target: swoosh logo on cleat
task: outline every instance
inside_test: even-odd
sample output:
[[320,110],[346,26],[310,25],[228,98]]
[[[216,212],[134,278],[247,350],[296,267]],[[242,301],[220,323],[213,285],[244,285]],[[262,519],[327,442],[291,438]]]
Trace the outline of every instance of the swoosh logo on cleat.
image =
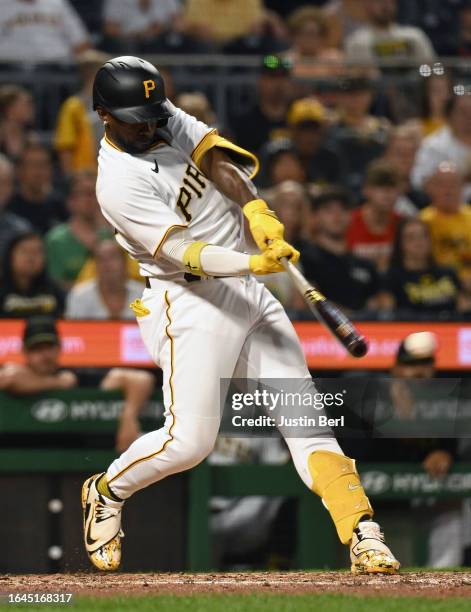
[[90,533],[90,525],[87,529],[86,536],[86,540],[87,546],[92,547],[95,545],[98,540],[91,538]]
[[91,504],[87,502],[85,511],[86,515],[85,521],[86,523],[86,528],[85,537],[87,546],[92,547],[95,545],[98,540],[92,538],[90,533],[91,527]]

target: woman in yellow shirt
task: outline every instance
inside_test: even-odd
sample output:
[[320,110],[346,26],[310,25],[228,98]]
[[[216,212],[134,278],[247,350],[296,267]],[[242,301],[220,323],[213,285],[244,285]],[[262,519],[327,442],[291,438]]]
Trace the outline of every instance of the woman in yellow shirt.
[[78,59],[83,85],[82,91],[66,99],[60,108],[55,132],[54,143],[55,148],[58,153],[62,170],[65,175],[69,175],[74,172],[85,170],[96,170],[97,164],[97,153],[99,141],[102,136],[102,124],[95,119],[96,115],[92,108],[92,91],[93,81],[96,71],[107,59],[106,55],[93,49],[83,53]]

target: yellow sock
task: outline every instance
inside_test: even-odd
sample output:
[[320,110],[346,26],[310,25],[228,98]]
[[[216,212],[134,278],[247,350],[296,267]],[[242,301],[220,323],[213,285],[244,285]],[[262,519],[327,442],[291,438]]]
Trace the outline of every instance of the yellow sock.
[[102,495],[116,501],[121,501],[110,489],[107,481],[106,474],[103,474],[97,482],[96,485],[97,491]]

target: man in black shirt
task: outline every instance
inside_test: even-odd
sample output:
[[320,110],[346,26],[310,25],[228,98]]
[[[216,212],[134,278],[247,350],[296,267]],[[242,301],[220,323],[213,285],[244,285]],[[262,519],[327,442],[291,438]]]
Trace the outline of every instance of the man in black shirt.
[[374,267],[370,262],[351,253],[348,249],[346,238],[346,234],[350,221],[350,200],[348,194],[339,189],[327,189],[311,199],[311,205],[316,233],[312,242],[303,245],[302,254],[302,264],[306,277],[314,283],[330,299],[339,305],[350,310],[356,310],[375,307],[375,299],[379,285],[377,273]]
[[7,245],[13,237],[21,233],[31,231],[32,227],[28,222],[15,214],[5,209],[11,197],[13,191],[14,177],[14,171],[12,163],[2,154],[0,154],[0,265],[1,265]]
[[50,151],[41,145],[34,144],[25,149],[22,153],[17,163],[17,171],[18,187],[17,191],[13,196],[8,206],[9,211],[28,221],[35,230],[42,234],[46,233],[54,224],[64,221],[68,216],[62,199],[54,191],[52,185],[53,169]]
[[[369,460],[387,463],[396,461],[399,456],[401,461],[419,463],[432,483],[446,478],[457,455],[457,438],[449,436],[451,431],[458,431],[460,410],[457,406],[457,400],[445,378],[442,386],[431,382],[436,376],[437,340],[432,332],[418,332],[407,335],[398,347],[389,385],[391,430],[381,428],[382,432],[374,438]],[[425,565],[435,568],[461,566],[464,551],[462,515],[462,500],[444,500],[434,499],[427,504],[412,500],[405,502],[408,511],[422,526],[428,526],[428,558]],[[434,437],[432,433],[434,420],[443,419],[443,438]],[[421,431],[421,437],[413,437],[412,431]],[[455,414],[456,422],[450,421],[450,411]],[[396,502],[398,507],[404,507],[404,502]],[[404,437],[397,437],[401,429]]]
[[334,145],[329,144],[330,132],[327,109],[317,100],[310,98],[295,100],[290,109],[287,116],[287,122],[290,129],[290,138],[294,149],[300,157],[307,175],[308,181],[323,185],[330,184],[343,181],[345,174],[345,162]]
[[263,61],[257,87],[257,100],[254,106],[244,113],[232,115],[229,120],[230,130],[237,144],[257,154],[265,143],[286,134],[286,128],[285,121],[290,99],[292,87],[289,66],[285,61],[274,56],[267,56]]

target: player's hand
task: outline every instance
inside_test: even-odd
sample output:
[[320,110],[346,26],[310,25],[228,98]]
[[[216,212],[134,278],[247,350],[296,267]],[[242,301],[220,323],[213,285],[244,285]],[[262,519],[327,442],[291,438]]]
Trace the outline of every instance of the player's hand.
[[57,374],[58,388],[63,389],[70,389],[78,385],[78,381],[77,377],[73,372],[69,371],[62,371]]
[[423,467],[430,476],[434,478],[439,478],[445,476],[448,472],[453,461],[451,454],[447,451],[443,450],[435,450],[428,454],[423,462]]
[[264,252],[250,257],[250,268],[251,272],[257,275],[262,275],[284,271],[284,267],[280,261],[281,257],[287,257],[294,265],[298,260],[301,254],[297,250],[288,243],[283,240],[275,240],[269,244]]
[[122,414],[116,436],[115,446],[117,451],[121,453],[127,450],[127,449],[141,434],[141,432],[138,418],[133,415]]
[[258,247],[262,252],[266,250],[271,240],[283,240],[284,234],[284,226],[279,220],[275,212],[269,209],[266,203],[262,199],[257,199],[246,204],[243,208],[244,214],[248,220],[251,233]]

